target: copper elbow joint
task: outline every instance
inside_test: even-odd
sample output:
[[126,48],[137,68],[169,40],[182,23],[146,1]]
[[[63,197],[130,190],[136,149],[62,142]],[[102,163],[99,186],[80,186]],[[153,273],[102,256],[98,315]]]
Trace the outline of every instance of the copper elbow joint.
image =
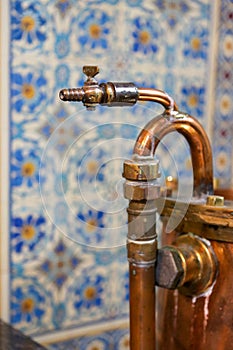
[[159,144],[164,137],[166,135],[173,132],[177,132],[183,135],[189,144],[193,168],[194,182],[193,195],[199,197],[203,194],[213,194],[213,175],[212,152],[210,143],[207,135],[201,124],[196,119],[185,113],[174,111],[169,114],[165,111],[163,114],[153,119],[143,128],[136,141],[134,148],[134,154],[143,157],[153,157]]

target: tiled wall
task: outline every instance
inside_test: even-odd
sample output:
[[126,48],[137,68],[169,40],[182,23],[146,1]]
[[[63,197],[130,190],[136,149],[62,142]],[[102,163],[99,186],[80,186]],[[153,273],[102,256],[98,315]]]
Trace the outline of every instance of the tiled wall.
[[212,143],[214,154],[215,175],[220,181],[220,185],[223,187],[233,187],[233,130],[233,104],[232,100],[233,88],[233,1],[229,0],[227,1],[222,1],[219,12],[219,30],[218,34],[219,38],[218,45],[217,68],[216,87],[216,96],[214,104],[215,111],[213,115],[214,123]]
[[[52,344],[51,349],[75,348],[88,349],[89,343],[99,349],[109,349],[114,344],[114,349],[124,349],[128,348],[127,329],[120,327],[128,317],[128,278],[125,239],[127,231],[125,208],[127,204],[122,195],[122,164],[124,159],[130,157],[135,138],[142,126],[162,110],[152,103],[141,103],[132,108],[116,108],[98,107],[95,112],[86,111],[81,104],[59,102],[58,91],[64,87],[83,86],[82,66],[88,64],[98,64],[101,73],[96,77],[101,81],[134,81],[138,86],[155,87],[165,90],[174,97],[181,109],[198,118],[211,137],[214,153],[215,175],[220,178],[221,185],[232,186],[232,166],[233,106],[231,97],[233,92],[233,4],[232,0],[167,1],[153,0],[9,0],[7,7],[1,9],[3,31],[7,34],[2,36],[3,66],[2,96],[5,104],[2,108],[3,138],[10,146],[2,148],[2,194],[6,201],[2,209],[2,280],[9,282],[2,284],[2,315],[16,327],[42,341]],[[186,179],[192,175],[188,148],[185,142],[176,136],[167,138],[158,151],[163,178],[170,174]],[[95,337],[81,337],[75,340],[61,340],[75,330],[95,328],[102,322],[107,329]],[[116,328],[114,321],[118,323],[119,329],[114,332]]]

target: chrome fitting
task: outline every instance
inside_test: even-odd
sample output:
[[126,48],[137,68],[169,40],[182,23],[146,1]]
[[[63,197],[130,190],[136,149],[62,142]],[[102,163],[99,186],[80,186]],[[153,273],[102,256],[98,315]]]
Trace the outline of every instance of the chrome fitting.
[[94,78],[99,72],[99,68],[96,66],[83,66],[83,73],[86,75],[87,79],[84,83],[83,87],[79,88],[62,89],[59,94],[60,99],[63,101],[82,102],[86,106],[88,110],[94,110],[97,104],[104,105],[111,107],[114,106],[130,106],[136,103],[138,99],[139,95],[138,90],[134,83],[128,82],[124,83],[112,82],[103,83],[99,84],[97,80]]

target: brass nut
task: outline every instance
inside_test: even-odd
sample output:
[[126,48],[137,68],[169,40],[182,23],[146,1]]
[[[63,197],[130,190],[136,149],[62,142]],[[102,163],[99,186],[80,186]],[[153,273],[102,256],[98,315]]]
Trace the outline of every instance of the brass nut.
[[160,187],[157,182],[146,182],[126,181],[124,184],[124,196],[126,199],[138,201],[145,200],[152,200],[156,199],[160,197]]
[[142,160],[138,161],[128,160],[124,162],[123,177],[129,180],[144,181],[148,181],[156,179],[160,177],[159,167],[159,163],[157,160],[153,159],[145,159],[147,160]]
[[165,288],[170,289],[174,289],[178,287],[183,278],[184,274],[184,269],[181,258],[178,251],[172,247],[165,247],[158,250],[156,269],[156,285]]
[[209,195],[206,200],[206,204],[210,206],[223,206],[224,204],[224,197],[222,196],[213,195]]

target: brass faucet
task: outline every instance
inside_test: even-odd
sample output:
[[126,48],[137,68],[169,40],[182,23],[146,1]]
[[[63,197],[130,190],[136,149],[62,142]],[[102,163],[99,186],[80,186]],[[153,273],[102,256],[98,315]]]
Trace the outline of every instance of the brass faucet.
[[154,159],[154,154],[161,139],[167,134],[175,131],[181,133],[186,139],[190,147],[194,177],[193,198],[198,197],[210,198],[213,193],[213,172],[211,147],[207,135],[198,121],[190,115],[179,111],[175,101],[166,93],[158,89],[144,88],[137,87],[134,83],[123,83],[109,82],[99,84],[95,78],[99,70],[97,66],[84,66],[83,71],[87,78],[82,88],[64,89],[60,91],[60,100],[82,102],[87,109],[94,110],[97,104],[112,106],[126,106],[133,105],[138,101],[151,101],[161,104],[165,109],[163,113],[149,122],[139,134],[134,147],[132,160],[124,162],[123,176],[126,180],[124,186],[125,198],[129,199],[128,216],[128,234],[127,243],[129,267],[130,291],[130,342],[131,350],[156,350],[155,284],[161,287],[171,289],[179,288],[180,293],[191,296],[197,296],[205,292],[212,287],[216,279],[218,271],[218,262],[212,247],[207,240],[191,233],[187,233],[177,238],[172,244],[158,249],[156,226],[156,220],[157,208],[161,194],[158,179],[160,175],[158,161]]
[[127,106],[134,105],[138,101],[153,101],[162,104],[168,113],[178,109],[173,99],[166,93],[160,90],[147,88],[147,89],[136,87],[134,83],[130,82],[108,82],[99,84],[95,78],[95,77],[99,72],[99,68],[96,66],[83,66],[83,73],[86,75],[87,79],[84,83],[83,87],[66,89],[61,90],[59,96],[62,101],[82,102],[87,109],[92,110],[99,104],[111,107],[116,106]]

